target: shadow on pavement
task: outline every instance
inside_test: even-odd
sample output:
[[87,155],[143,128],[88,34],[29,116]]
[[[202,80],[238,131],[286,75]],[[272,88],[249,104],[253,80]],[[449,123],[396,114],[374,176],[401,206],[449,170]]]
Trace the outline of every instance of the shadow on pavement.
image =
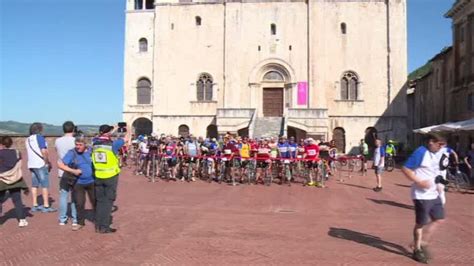
[[395,183],[396,187],[397,186],[403,187],[410,188],[412,187],[409,185],[407,185]]
[[[16,213],[15,208],[13,208],[11,209],[5,213],[3,213],[3,216],[0,212],[0,225],[3,225],[6,221],[10,219],[14,219],[17,220],[17,216]],[[28,217],[32,217],[34,216],[30,213],[30,209],[32,208],[27,207],[29,208],[24,208],[25,216]]]
[[338,183],[342,185],[350,186],[358,188],[372,190],[372,188],[367,187],[353,184],[343,183]]
[[408,256],[406,257],[412,256],[410,252],[402,246],[389,242],[383,240],[379,237],[354,231],[348,229],[340,228],[335,228],[331,227],[328,233],[329,236],[337,238],[356,242],[357,243],[367,245],[384,251],[403,256]]
[[414,210],[414,206],[405,204],[392,201],[388,200],[381,200],[366,198],[369,200],[375,203],[379,204],[388,205],[396,207],[405,208],[405,209]]

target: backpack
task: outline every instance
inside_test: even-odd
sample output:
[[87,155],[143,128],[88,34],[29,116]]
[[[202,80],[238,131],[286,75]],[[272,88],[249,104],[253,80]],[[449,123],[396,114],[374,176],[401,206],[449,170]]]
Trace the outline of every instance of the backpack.
[[21,160],[20,154],[18,150],[15,150],[18,159],[14,167],[11,169],[7,171],[0,173],[0,180],[8,185],[13,184],[21,180],[22,179]]

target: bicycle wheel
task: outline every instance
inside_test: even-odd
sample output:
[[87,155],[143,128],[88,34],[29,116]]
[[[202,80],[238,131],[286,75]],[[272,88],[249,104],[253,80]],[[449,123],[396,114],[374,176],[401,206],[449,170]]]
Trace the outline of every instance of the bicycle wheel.
[[386,171],[390,172],[394,170],[395,163],[393,158],[389,157],[391,158],[388,158],[386,163],[385,165]]

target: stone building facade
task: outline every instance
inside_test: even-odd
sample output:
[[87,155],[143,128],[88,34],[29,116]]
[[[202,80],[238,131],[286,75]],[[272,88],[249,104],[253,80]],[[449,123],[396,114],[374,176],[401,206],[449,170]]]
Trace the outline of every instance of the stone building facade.
[[[450,122],[466,120],[474,117],[474,0],[457,0],[444,17],[452,19],[453,39],[453,45],[444,49],[430,60],[427,64],[410,76],[410,83],[407,96],[408,114],[408,129],[415,129]],[[468,144],[474,142],[474,137],[472,133],[465,132],[452,134],[450,140],[452,146],[460,146],[461,150],[467,148]],[[409,141],[413,146],[421,143],[421,136],[414,134],[409,134]]]
[[163,132],[169,134],[212,136],[228,132],[256,137],[281,134],[300,137],[311,136],[323,139],[335,139],[340,150],[349,153],[366,134],[369,139],[376,133],[382,138],[394,138],[404,142],[406,138],[406,108],[404,88],[407,75],[406,0],[171,0],[127,0],[126,21],[124,90],[124,120],[135,128],[137,133]]

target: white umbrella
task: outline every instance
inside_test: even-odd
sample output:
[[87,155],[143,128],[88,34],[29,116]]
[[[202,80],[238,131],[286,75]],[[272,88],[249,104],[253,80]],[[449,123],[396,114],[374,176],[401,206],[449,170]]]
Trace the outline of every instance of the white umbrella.
[[446,123],[436,126],[431,129],[433,131],[450,131],[469,130],[474,130],[474,119],[468,119],[470,120],[466,120],[457,122],[450,122]]
[[426,127],[413,130],[414,133],[418,133],[423,134],[429,133],[432,129],[439,126],[440,125],[432,125],[434,126],[430,126]]
[[466,131],[470,130],[474,130],[474,118],[472,119],[466,120],[462,122],[462,124],[460,128],[460,130],[466,130]]

